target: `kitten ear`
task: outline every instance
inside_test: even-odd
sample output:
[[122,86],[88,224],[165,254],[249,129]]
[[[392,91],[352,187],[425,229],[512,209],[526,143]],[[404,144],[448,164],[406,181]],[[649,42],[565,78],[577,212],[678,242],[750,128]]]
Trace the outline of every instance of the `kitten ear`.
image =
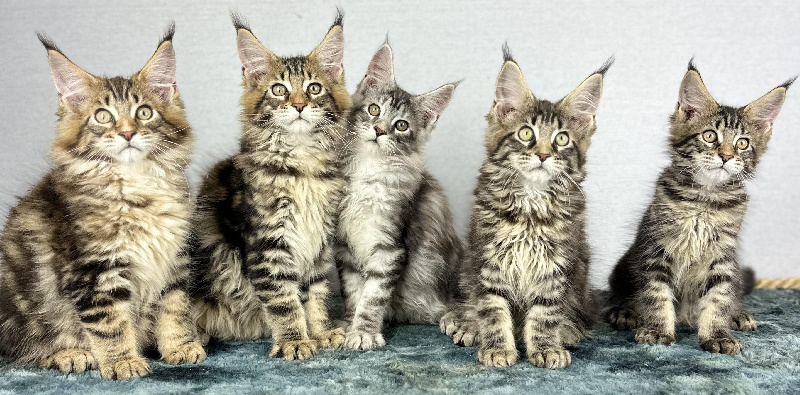
[[428,128],[436,122],[441,114],[449,104],[455,89],[458,83],[450,83],[442,86],[430,92],[415,96],[413,99],[416,105],[421,111],[424,128]]
[[170,102],[177,90],[176,79],[176,58],[172,43],[175,30],[175,24],[173,22],[150,59],[142,69],[140,74],[148,87],[154,93],[164,102]]
[[39,39],[45,47],[47,51],[51,75],[58,93],[59,100],[71,110],[76,111],[81,107],[83,103],[89,99],[92,86],[96,78],[83,70],[68,59],[57,47],[50,38],[42,34],[38,34]]
[[690,61],[688,69],[681,83],[677,110],[683,115],[682,120],[687,121],[697,114],[710,112],[719,106],[718,105],[706,88],[697,69],[692,61]]
[[575,120],[583,127],[590,126],[594,123],[596,113],[602,94],[604,74],[614,62],[614,58],[610,57],[600,69],[595,72],[585,80],[575,89],[559,102],[560,105],[565,107],[570,116]]
[[384,43],[374,55],[368,67],[360,89],[365,89],[388,85],[391,86],[395,85],[393,70],[393,53],[391,48],[388,43]]
[[788,87],[794,82],[794,78],[775,88],[760,98],[749,104],[745,107],[743,111],[746,117],[756,125],[758,132],[763,133],[770,132],[773,124],[777,116],[783,105]]
[[237,44],[238,52],[242,66],[242,76],[249,87],[256,87],[260,81],[267,73],[275,55],[260,43],[260,42],[253,34],[243,17],[232,12],[231,16],[234,26],[237,30]]
[[316,60],[323,71],[330,79],[339,83],[344,83],[344,73],[343,60],[344,50],[343,19],[343,14],[337,8],[337,15],[335,21],[322,41],[308,56]]
[[507,46],[503,47],[505,61],[496,82],[493,111],[499,119],[503,119],[513,112],[519,110],[527,101],[535,99],[519,67],[513,59]]

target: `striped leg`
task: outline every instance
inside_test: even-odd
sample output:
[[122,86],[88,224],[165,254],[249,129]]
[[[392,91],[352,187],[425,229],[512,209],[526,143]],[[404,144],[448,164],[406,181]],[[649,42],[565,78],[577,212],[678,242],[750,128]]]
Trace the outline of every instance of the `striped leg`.
[[541,279],[538,289],[539,294],[535,296],[525,318],[524,333],[528,359],[530,363],[537,367],[551,369],[559,369],[568,366],[571,362],[571,354],[564,349],[561,337],[561,331],[565,325],[570,325],[563,311],[564,287],[563,282],[564,278]]
[[385,341],[381,332],[386,312],[391,301],[395,286],[400,274],[402,262],[405,258],[405,251],[399,248],[378,246],[365,267],[364,273],[366,278],[362,292],[356,304],[353,320],[347,330],[345,344],[348,348],[364,350],[378,348],[385,345]]
[[365,280],[360,271],[356,269],[355,259],[346,246],[337,246],[336,257],[338,264],[338,268],[340,279],[340,285],[345,304],[345,311],[343,321],[339,326],[346,328],[351,324],[355,313],[357,303],[361,296],[364,286]]
[[736,288],[733,281],[733,275],[736,265],[733,261],[718,261],[711,264],[706,285],[706,293],[697,301],[698,317],[697,322],[700,345],[703,350],[715,353],[722,353],[730,355],[737,355],[741,350],[741,343],[731,334],[731,318],[738,310]]
[[509,301],[499,292],[495,293],[489,288],[477,296],[475,305],[479,327],[481,328],[478,358],[481,363],[488,366],[503,367],[514,365],[518,358],[514,334],[513,320],[510,309]]
[[345,341],[344,328],[333,328],[329,319],[327,306],[327,302],[329,295],[328,273],[333,265],[333,252],[331,247],[326,244],[315,266],[307,285],[307,300],[304,305],[308,321],[310,336],[318,341],[320,347],[327,348],[337,348]]
[[159,304],[158,315],[156,320],[155,335],[158,349],[166,363],[174,365],[187,363],[194,364],[202,362],[206,358],[206,354],[201,344],[192,318],[190,301],[186,293],[182,289],[174,288],[165,292]]
[[675,341],[675,335],[676,315],[674,303],[675,298],[673,290],[670,284],[671,271],[664,262],[657,262],[653,261],[646,270],[647,281],[643,288],[634,296],[638,309],[637,313],[641,327],[636,330],[635,339],[638,343],[645,343],[669,345]]

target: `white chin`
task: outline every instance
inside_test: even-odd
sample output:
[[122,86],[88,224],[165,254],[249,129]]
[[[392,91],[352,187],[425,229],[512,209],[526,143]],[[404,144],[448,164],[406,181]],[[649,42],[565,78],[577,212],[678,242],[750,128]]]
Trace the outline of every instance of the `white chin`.
[[696,173],[695,178],[696,181],[703,186],[710,187],[716,186],[726,182],[730,179],[731,175],[728,171],[722,168],[718,168],[714,169],[710,169],[702,170]]
[[143,151],[132,147],[128,147],[117,153],[115,157],[119,162],[128,163],[134,162],[142,159],[145,155]]
[[552,177],[548,171],[542,167],[539,167],[532,170],[528,170],[525,174],[526,178],[532,186],[539,188],[545,188],[550,181]]
[[301,118],[297,118],[293,121],[292,121],[283,128],[288,131],[293,133],[302,132],[306,132],[312,129],[312,124],[308,121]]

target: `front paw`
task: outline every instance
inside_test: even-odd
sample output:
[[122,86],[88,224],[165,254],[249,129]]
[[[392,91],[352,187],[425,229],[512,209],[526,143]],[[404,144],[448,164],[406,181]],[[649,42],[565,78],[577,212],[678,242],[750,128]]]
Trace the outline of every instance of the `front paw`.
[[187,364],[198,364],[202,362],[206,359],[206,353],[201,344],[195,341],[192,341],[172,349],[166,350],[162,355],[162,359],[167,363],[172,365]]
[[734,314],[732,318],[731,325],[731,329],[739,331],[757,331],[757,326],[756,322],[752,316],[746,310],[741,310]]
[[561,369],[571,364],[571,354],[565,350],[561,348],[557,349],[533,350],[528,352],[528,361],[536,367],[550,369]]
[[517,362],[518,356],[517,350],[513,348],[509,348],[507,349],[479,349],[478,354],[478,358],[481,363],[486,366],[499,367],[505,367],[512,366]]
[[129,359],[100,365],[100,373],[102,378],[110,380],[127,380],[133,377],[143,377],[152,373],[152,369],[144,358],[139,357],[135,357]]
[[469,347],[474,346],[478,344],[479,335],[477,323],[474,321],[465,321],[459,328],[455,333],[452,338],[454,344],[461,345]]
[[703,350],[713,353],[718,353],[730,355],[732,356],[737,354],[741,351],[742,347],[740,343],[736,338],[730,337],[723,337],[719,338],[715,338],[703,341],[701,341],[700,346]]
[[330,330],[322,332],[314,336],[318,342],[320,348],[337,348],[343,344],[345,340],[345,332],[343,328],[335,328]]
[[669,345],[675,341],[674,335],[667,334],[656,330],[645,328],[640,328],[636,330],[635,338],[636,342],[642,344],[644,343],[649,344],[656,344]]
[[286,360],[306,360],[311,358],[317,354],[317,340],[304,339],[306,340],[301,340],[285,341],[275,340],[270,353],[270,357],[277,358],[283,358]]
[[65,349],[55,353],[43,360],[40,365],[45,368],[54,369],[58,369],[65,374],[82,372],[87,370],[96,369],[96,363],[94,358],[88,350],[80,349]]
[[618,307],[612,307],[606,314],[606,320],[615,330],[635,330],[639,325],[638,320],[634,312],[631,310]]
[[345,346],[354,350],[369,350],[383,347],[386,343],[381,333],[371,333],[360,331],[351,331],[346,334]]
[[456,312],[451,311],[444,314],[439,321],[439,325],[440,331],[448,336],[452,337],[456,333],[460,327],[462,321]]

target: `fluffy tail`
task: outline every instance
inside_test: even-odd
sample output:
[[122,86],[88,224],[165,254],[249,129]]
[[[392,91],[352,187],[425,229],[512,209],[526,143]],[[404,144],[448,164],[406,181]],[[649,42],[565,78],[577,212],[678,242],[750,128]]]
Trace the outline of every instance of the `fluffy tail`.
[[756,281],[754,270],[748,267],[742,269],[742,274],[743,294],[745,295],[750,294],[754,290]]

